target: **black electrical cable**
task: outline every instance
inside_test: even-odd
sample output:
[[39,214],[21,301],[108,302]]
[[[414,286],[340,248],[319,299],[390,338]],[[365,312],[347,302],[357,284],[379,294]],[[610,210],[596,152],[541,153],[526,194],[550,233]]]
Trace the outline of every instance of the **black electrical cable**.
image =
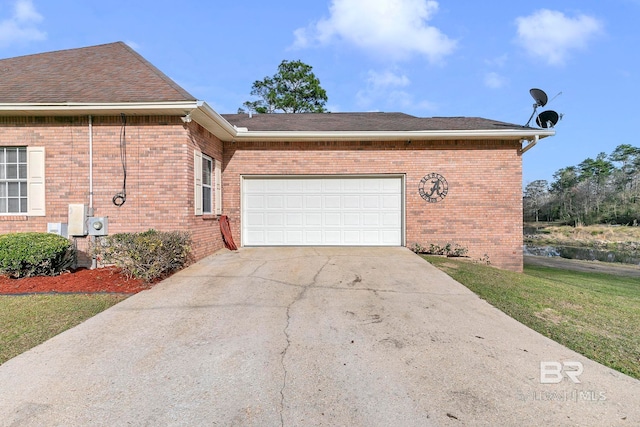
[[122,126],[120,136],[120,152],[121,162],[123,170],[123,182],[122,191],[116,194],[112,199],[113,204],[119,207],[123,205],[126,201],[126,187],[127,167],[126,144],[126,115],[123,113],[121,113]]

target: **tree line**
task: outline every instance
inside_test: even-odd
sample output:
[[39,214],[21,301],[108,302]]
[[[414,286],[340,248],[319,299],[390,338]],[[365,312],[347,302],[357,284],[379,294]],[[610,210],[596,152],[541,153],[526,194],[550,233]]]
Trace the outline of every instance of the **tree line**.
[[527,185],[524,190],[524,221],[559,221],[572,225],[610,224],[637,225],[640,221],[640,148],[627,144],[617,146],[609,155],[603,152],[597,155],[595,159],[589,157],[577,165],[565,167],[555,172],[551,184],[546,180],[536,180]]

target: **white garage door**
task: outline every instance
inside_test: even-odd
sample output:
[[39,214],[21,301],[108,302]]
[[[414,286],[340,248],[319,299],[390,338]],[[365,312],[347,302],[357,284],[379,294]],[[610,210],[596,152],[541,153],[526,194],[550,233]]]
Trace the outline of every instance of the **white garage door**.
[[302,246],[310,245],[347,246],[400,246],[402,242],[402,177],[316,177],[264,178],[244,177],[242,195],[242,242],[248,246],[277,246],[281,245]]

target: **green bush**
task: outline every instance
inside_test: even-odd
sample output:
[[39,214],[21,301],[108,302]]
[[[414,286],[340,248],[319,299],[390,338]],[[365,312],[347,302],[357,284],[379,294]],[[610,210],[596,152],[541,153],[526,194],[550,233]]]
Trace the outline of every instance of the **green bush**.
[[184,267],[190,261],[191,239],[189,232],[160,232],[152,229],[141,233],[120,233],[97,239],[92,249],[93,254],[102,264],[112,264],[122,269],[125,274],[149,282],[167,275]]
[[35,276],[54,276],[68,270],[73,263],[74,255],[71,242],[67,239],[61,236],[49,233],[25,232],[27,233],[15,233],[0,235],[0,274],[16,278]]
[[417,254],[438,255],[444,255],[448,257],[464,257],[468,252],[467,248],[456,243],[454,244],[448,243],[443,247],[436,244],[430,244],[429,248],[427,248],[418,243],[414,243],[410,248],[413,252]]

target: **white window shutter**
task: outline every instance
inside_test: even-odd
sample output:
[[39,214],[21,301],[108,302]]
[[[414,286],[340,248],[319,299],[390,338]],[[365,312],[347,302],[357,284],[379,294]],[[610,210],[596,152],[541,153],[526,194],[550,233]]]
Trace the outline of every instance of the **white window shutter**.
[[222,215],[222,207],[221,172],[221,162],[217,160],[214,160],[214,167],[215,193],[214,197],[215,201],[214,213],[217,215]]
[[200,151],[194,150],[194,201],[195,215],[203,215],[203,205],[202,182],[202,154]]
[[33,216],[45,216],[45,147],[27,147],[27,175],[28,215]]

